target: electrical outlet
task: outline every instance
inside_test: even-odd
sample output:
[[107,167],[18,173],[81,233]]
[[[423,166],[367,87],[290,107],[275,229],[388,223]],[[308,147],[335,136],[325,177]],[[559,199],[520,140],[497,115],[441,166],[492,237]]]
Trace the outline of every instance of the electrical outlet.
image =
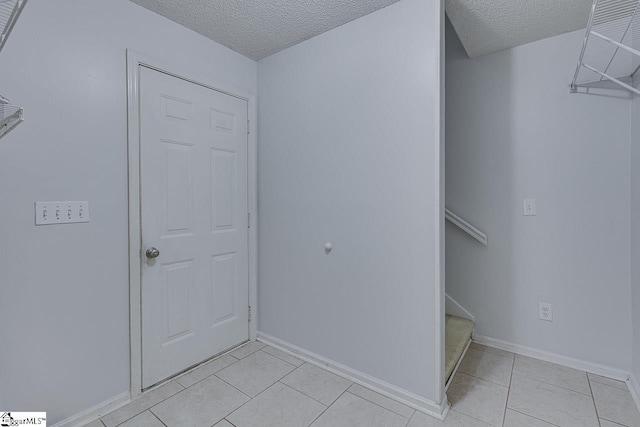
[[553,321],[553,317],[552,306],[550,303],[545,303],[539,302],[539,319],[542,320],[549,321]]

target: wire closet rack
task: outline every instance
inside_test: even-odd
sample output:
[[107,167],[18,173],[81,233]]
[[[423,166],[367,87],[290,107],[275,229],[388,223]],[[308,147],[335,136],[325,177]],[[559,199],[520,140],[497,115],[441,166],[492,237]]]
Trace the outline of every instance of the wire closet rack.
[[571,85],[571,91],[576,92],[579,87],[606,87],[605,84],[612,82],[634,93],[640,94],[640,90],[633,86],[633,78],[640,68],[640,0],[594,0],[578,63]]
[[[14,26],[27,0],[0,0],[0,51],[2,50],[10,33]],[[10,104],[8,100],[0,95],[0,138],[5,135],[23,121],[23,108],[16,106]]]

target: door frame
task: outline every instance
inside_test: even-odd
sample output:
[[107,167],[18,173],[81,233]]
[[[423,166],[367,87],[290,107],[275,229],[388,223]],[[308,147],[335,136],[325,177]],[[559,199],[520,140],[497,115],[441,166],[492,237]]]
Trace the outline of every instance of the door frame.
[[248,209],[250,217],[250,226],[248,230],[248,282],[250,314],[248,335],[250,340],[255,340],[257,335],[257,152],[256,123],[257,112],[255,95],[229,85],[203,77],[179,66],[141,54],[131,49],[126,49],[127,82],[127,122],[128,168],[129,284],[130,328],[130,384],[131,400],[142,395],[142,386],[141,273],[142,245],[140,207],[140,116],[139,112],[140,80],[140,67],[143,66],[204,87],[236,97],[247,101],[249,123],[248,132]]

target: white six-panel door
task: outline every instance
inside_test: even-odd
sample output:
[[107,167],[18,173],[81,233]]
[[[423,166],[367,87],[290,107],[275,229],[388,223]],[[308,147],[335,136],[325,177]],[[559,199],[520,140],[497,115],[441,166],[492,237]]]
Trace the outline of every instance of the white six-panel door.
[[[142,344],[142,386],[146,388],[191,366],[247,340],[249,336],[248,325],[247,142],[247,101],[141,66],[140,77],[140,163],[142,252],[141,256]],[[160,252],[156,258],[152,248]]]

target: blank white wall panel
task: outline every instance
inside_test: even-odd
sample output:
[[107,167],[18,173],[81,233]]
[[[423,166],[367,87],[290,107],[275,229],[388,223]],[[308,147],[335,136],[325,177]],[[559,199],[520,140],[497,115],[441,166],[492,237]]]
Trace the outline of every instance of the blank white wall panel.
[[[435,304],[436,172],[436,109],[440,101],[437,79],[441,21],[436,2],[404,0],[260,61],[259,66],[259,280],[259,327],[261,331],[429,399],[435,402]],[[333,250],[325,253],[325,242],[332,242]]]
[[[631,298],[633,318],[633,348],[632,373],[638,381],[640,377],[640,219],[640,100],[640,96],[634,94],[632,102],[631,133],[631,227],[631,288],[632,298]],[[633,47],[640,50],[640,23],[636,22],[636,27],[633,28],[634,39],[633,40]],[[634,83],[634,87],[640,87],[640,77],[636,76]]]

